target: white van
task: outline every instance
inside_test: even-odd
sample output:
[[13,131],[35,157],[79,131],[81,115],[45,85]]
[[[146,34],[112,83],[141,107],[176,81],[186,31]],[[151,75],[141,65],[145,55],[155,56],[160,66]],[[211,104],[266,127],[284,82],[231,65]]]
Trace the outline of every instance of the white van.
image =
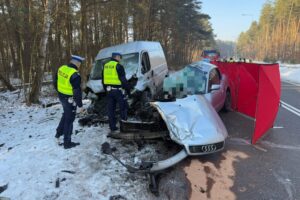
[[135,89],[139,91],[149,91],[152,98],[161,91],[162,91],[163,81],[168,72],[167,64],[163,50],[159,42],[141,41],[136,41],[105,48],[100,50],[95,60],[94,66],[93,66],[87,83],[87,87],[95,94],[104,93],[104,89],[102,83],[102,75],[103,65],[110,60],[112,52],[118,52],[122,54],[122,59],[120,63],[124,66],[127,80],[130,80],[134,76],[136,76],[138,80]]

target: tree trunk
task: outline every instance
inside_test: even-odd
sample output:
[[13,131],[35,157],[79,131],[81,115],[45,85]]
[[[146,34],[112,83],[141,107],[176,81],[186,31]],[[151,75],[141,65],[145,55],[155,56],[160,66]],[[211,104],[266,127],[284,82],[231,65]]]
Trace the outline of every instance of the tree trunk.
[[87,5],[86,1],[82,0],[81,1],[81,20],[80,24],[81,30],[80,29],[81,35],[81,54],[86,60],[84,64],[80,69],[81,78],[83,83],[86,82],[87,68],[88,64],[89,66],[88,53],[88,48],[87,31],[87,10]]
[[26,83],[29,83],[30,81],[30,74],[32,62],[31,58],[32,44],[32,38],[31,29],[30,14],[32,11],[30,10],[31,4],[31,0],[25,0],[24,3],[24,17],[23,22],[24,20],[23,31],[23,44],[24,44],[22,56],[23,62],[24,76],[24,80],[22,80]]
[[41,86],[42,81],[44,72],[47,46],[49,33],[51,22],[51,18],[50,14],[54,4],[54,0],[45,0],[44,7],[44,12],[45,12],[43,20],[42,35],[39,48],[39,56],[37,64],[40,69],[39,71],[38,69],[34,77],[31,93],[30,92],[28,104],[29,105],[32,103],[39,103],[39,98]]
[[69,58],[70,58],[72,51],[72,25],[70,4],[69,0],[66,0],[65,7],[66,12],[65,17],[66,17],[65,24],[66,25],[65,30],[66,50],[66,57]]
[[0,73],[0,81],[2,81],[5,86],[8,90],[12,91],[16,90],[16,88],[10,84],[12,83],[9,82],[9,80],[5,79],[4,76],[3,77]]

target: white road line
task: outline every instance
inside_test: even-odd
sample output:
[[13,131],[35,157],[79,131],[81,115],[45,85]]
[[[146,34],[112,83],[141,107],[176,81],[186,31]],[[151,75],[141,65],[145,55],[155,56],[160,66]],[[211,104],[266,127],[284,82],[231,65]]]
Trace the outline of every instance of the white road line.
[[287,150],[291,150],[300,151],[300,147],[298,144],[297,146],[291,145],[285,145],[273,143],[268,141],[263,140],[259,142],[261,144],[269,147],[281,149]]
[[292,110],[284,105],[281,106],[291,112],[300,117],[300,114]]
[[295,83],[288,81],[284,80],[286,81],[282,81],[282,82],[290,84],[295,86],[299,86],[300,88],[300,84]]
[[300,117],[300,112],[297,112],[298,109],[293,107],[294,106],[292,106],[288,104],[286,105],[287,104],[281,101],[281,106],[291,112]]
[[284,102],[281,100],[280,102],[284,105],[288,107],[296,112],[300,113],[300,109],[298,109],[290,105],[285,102]]
[[281,126],[274,126],[271,128],[276,129],[281,129],[285,127]]
[[290,180],[291,179],[287,179],[278,175],[276,172],[273,172],[273,174],[279,183],[281,183],[284,187],[287,193],[289,198],[285,198],[288,200],[292,200],[296,198],[294,198],[295,188],[293,184]]
[[284,103],[281,99],[280,103],[281,101],[281,105],[282,104],[287,107],[288,107],[298,113],[300,113],[300,109],[298,109],[290,105],[285,102]]

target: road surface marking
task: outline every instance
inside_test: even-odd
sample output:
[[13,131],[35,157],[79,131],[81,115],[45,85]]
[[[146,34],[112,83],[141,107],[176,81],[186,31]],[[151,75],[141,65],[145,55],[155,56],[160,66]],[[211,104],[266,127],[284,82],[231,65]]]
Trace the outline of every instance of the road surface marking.
[[280,102],[282,107],[295,114],[300,117],[300,110],[286,103],[281,100]]
[[298,145],[299,146],[287,145],[277,144],[267,141],[260,141],[260,144],[262,144],[269,147],[282,149],[291,150],[299,151],[300,150],[300,146]]
[[284,80],[286,81],[282,81],[282,82],[290,84],[295,86],[299,86],[300,88],[300,85],[299,84],[288,81]]
[[284,187],[287,193],[289,198],[287,198],[287,200],[291,200],[295,199],[294,197],[295,189],[294,185],[292,183],[289,179],[285,179],[279,175],[275,172],[273,172],[273,174],[279,183],[281,183]]
[[271,128],[276,129],[281,129],[285,127],[281,126],[274,126]]
[[245,139],[241,138],[235,138],[229,137],[229,141],[226,142],[229,143],[239,145],[251,145],[251,147],[253,147],[258,150],[262,151],[267,152],[267,150],[257,145],[252,145],[251,142]]
[[284,103],[281,99],[281,103],[293,110],[298,113],[300,113],[300,110],[290,105],[285,102]]

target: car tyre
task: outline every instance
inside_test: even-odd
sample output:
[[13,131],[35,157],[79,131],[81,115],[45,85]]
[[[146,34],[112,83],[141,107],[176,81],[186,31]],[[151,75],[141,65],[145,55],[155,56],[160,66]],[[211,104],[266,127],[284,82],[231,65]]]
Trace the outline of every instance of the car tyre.
[[142,104],[143,107],[149,105],[149,103],[152,99],[152,95],[150,91],[149,90],[145,90],[142,95],[142,102],[143,106]]
[[229,90],[226,91],[226,96],[224,104],[223,109],[224,112],[228,112],[232,111],[231,104],[232,103],[231,98],[231,94]]

